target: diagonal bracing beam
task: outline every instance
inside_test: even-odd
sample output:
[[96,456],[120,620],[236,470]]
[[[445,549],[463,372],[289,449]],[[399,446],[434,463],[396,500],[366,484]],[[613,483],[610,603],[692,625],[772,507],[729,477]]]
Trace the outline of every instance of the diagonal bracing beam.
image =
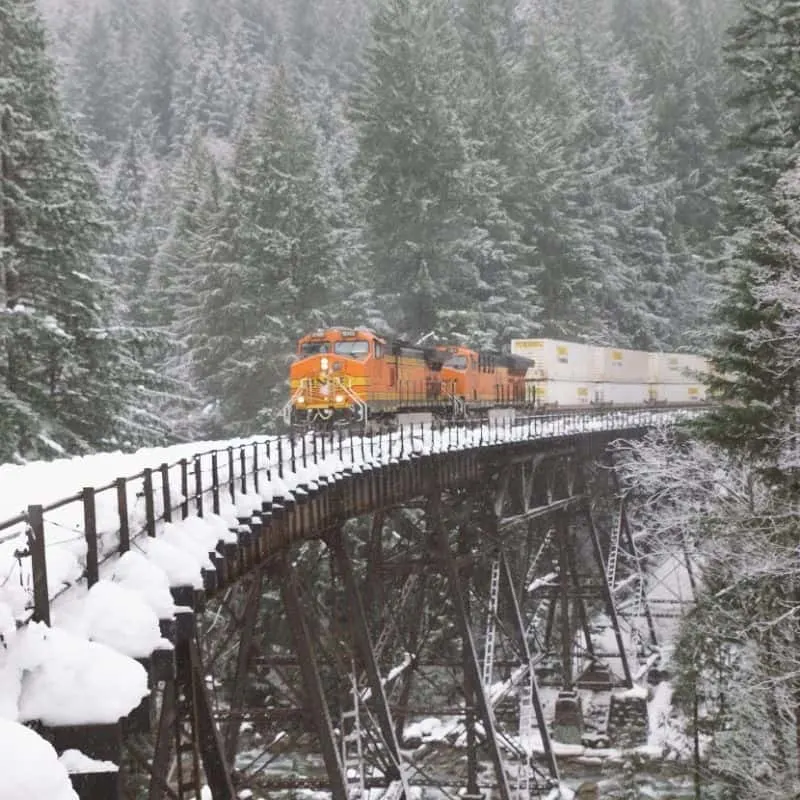
[[226,759],[232,768],[236,754],[241,723],[239,716],[243,708],[247,684],[251,651],[261,598],[261,594],[263,579],[263,570],[258,568],[255,573],[249,590],[243,615],[234,684],[230,703],[231,716],[225,734],[224,742]]
[[556,781],[560,780],[558,768],[551,742],[542,704],[525,629],[509,563],[504,550],[500,549],[501,568],[505,581],[500,583],[506,587],[507,600],[512,613],[514,630],[516,634],[519,647],[529,671],[529,679],[532,692],[532,701],[543,746],[545,758],[550,776]]
[[434,553],[443,563],[457,622],[466,651],[464,661],[484,727],[486,741],[493,763],[501,800],[511,800],[510,790],[495,728],[493,714],[481,678],[481,672],[476,649],[470,626],[464,593],[462,589],[458,567],[451,551],[448,536],[441,519],[441,496],[437,490],[429,496],[427,512],[434,541]]
[[283,601],[299,661],[300,668],[309,708],[317,729],[323,756],[330,783],[330,788],[333,800],[348,800],[345,777],[334,735],[330,714],[323,689],[315,651],[304,616],[295,573],[291,568],[284,553],[282,558],[276,559],[275,569]]
[[400,751],[387,700],[369,633],[369,629],[363,605],[353,572],[353,568],[344,543],[342,531],[338,530],[328,537],[327,542],[334,555],[339,572],[343,580],[352,616],[351,623],[354,639],[367,675],[370,691],[370,703],[376,716],[384,742],[393,765],[386,776],[392,781],[399,779],[403,781]]
[[591,505],[588,501],[583,505],[594,555],[599,569],[600,587],[606,607],[606,612],[611,620],[624,674],[625,686],[629,689],[633,687],[632,675],[622,637],[621,630],[614,600],[607,578],[607,570],[598,533],[594,521]]

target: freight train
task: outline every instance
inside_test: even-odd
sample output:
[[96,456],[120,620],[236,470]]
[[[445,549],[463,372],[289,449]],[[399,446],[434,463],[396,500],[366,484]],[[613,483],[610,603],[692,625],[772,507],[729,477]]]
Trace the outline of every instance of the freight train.
[[476,350],[460,345],[427,346],[383,338],[369,329],[334,327],[302,336],[289,372],[290,396],[282,412],[286,423],[303,427],[325,427],[338,423],[390,424],[436,417],[454,419],[518,409],[528,412],[607,406],[643,406],[700,403],[706,400],[706,390],[700,378],[708,369],[704,358],[692,355],[625,350],[546,339],[512,339],[509,353]]

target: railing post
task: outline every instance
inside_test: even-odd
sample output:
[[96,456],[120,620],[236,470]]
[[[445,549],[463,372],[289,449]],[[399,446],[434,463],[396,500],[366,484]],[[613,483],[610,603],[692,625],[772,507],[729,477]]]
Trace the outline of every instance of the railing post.
[[119,523],[119,549],[121,553],[127,552],[130,548],[130,540],[127,495],[127,482],[125,478],[118,478],[115,482],[116,486]]
[[278,438],[277,446],[278,454],[277,452],[278,462],[278,477],[282,480],[284,476],[283,461],[283,436]]
[[43,510],[42,505],[29,505],[27,511],[28,529],[27,533],[32,564],[34,604],[33,620],[50,626],[50,609],[48,589]]
[[162,463],[160,467],[162,488],[163,512],[163,518],[165,522],[172,522],[171,495],[169,480],[169,467],[167,463]]
[[303,434],[302,439],[302,447],[301,451],[302,463],[304,469],[307,468],[307,445],[306,436],[307,435]]
[[197,515],[202,518],[204,513],[203,502],[202,464],[200,456],[195,456],[194,460],[195,496]]
[[240,446],[240,468],[241,490],[242,494],[247,494],[246,463],[245,445]]
[[146,527],[147,535],[154,538],[156,534],[155,527],[155,519],[153,491],[152,468],[145,468],[143,474],[144,493],[146,514]]
[[253,442],[253,477],[254,491],[257,495],[260,490],[259,469],[258,446],[258,442]]
[[220,510],[219,483],[219,472],[218,467],[217,450],[211,453],[212,465],[212,509],[213,513],[218,515]]
[[83,498],[84,524],[84,533],[87,545],[87,558],[86,562],[87,580],[89,588],[99,581],[99,570],[96,516],[95,493],[94,487],[85,487],[82,492]]
[[181,505],[181,510],[182,518],[186,519],[189,515],[188,484],[188,464],[186,458],[181,458],[180,463],[181,491],[183,498]]
[[[228,446],[227,450],[228,456],[228,485],[231,503],[235,503],[235,472],[233,450],[233,446]],[[217,510],[215,513],[219,513]]]
[[292,474],[296,472],[296,445],[294,433],[291,433],[289,437],[290,449],[290,462]]

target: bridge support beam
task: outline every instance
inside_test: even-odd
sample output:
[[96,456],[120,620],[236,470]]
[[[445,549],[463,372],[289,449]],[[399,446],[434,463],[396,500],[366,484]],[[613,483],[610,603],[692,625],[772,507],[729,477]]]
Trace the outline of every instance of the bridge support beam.
[[354,642],[367,675],[371,698],[369,704],[374,710],[390,763],[386,774],[390,782],[401,778],[402,772],[400,751],[372,643],[362,601],[359,593],[350,559],[347,552],[342,531],[339,530],[327,538],[327,542],[334,555],[339,573],[342,577],[352,617],[351,623]]
[[[478,787],[478,769],[476,724],[476,692],[469,663],[472,656],[466,639],[462,638],[462,651],[465,727],[467,758],[466,800],[481,800],[483,796]],[[460,528],[457,547],[460,562],[470,551],[471,547],[469,526],[463,524]],[[468,621],[470,618],[470,604],[469,591],[464,596],[465,611]],[[459,570],[459,580],[463,574],[463,570]]]
[[236,793],[232,783],[230,772],[227,766],[221,737],[215,723],[206,685],[204,672],[195,637],[188,644],[197,720],[199,744],[207,784],[211,790],[213,800],[236,800]]
[[523,661],[527,666],[532,696],[531,699],[544,750],[544,754],[549,774],[554,781],[559,781],[559,772],[549,733],[539,692],[538,684],[520,608],[511,570],[505,551],[502,547],[500,551],[501,569],[505,578],[505,582],[500,584],[505,586],[508,602],[512,615],[513,627]]
[[176,693],[174,679],[170,679],[164,683],[161,708],[153,758],[150,768],[150,779],[148,795],[148,800],[161,800],[167,790],[171,791],[167,781],[174,741],[175,707],[175,697]]
[[262,568],[257,568],[248,593],[243,616],[241,633],[237,656],[236,670],[230,704],[230,718],[225,733],[224,741],[227,763],[233,768],[234,759],[236,755],[241,725],[240,715],[243,708],[248,677],[251,651],[261,598],[263,579],[263,572]]
[[295,574],[288,563],[286,553],[277,560],[275,571],[299,661],[299,665],[309,708],[315,723],[328,776],[333,800],[348,800],[345,776],[337,748],[329,711],[317,665],[317,660],[314,648],[303,613]]
[[[205,681],[205,673],[197,643],[196,621],[192,614],[191,626],[175,644],[175,676],[164,682],[160,715],[153,758],[150,767],[149,800],[160,800],[166,795],[182,799],[199,794],[201,786],[200,759],[206,782],[211,791],[213,800],[235,800],[236,794],[226,761],[221,737],[215,723]],[[177,792],[172,788],[168,779],[173,751],[175,755],[175,781]]]
[[584,512],[587,523],[593,551],[600,574],[600,586],[608,616],[611,621],[621,661],[626,688],[631,689],[633,685],[632,675],[621,633],[618,615],[611,590],[608,581],[605,560],[603,556],[601,544],[594,521],[591,505],[587,500],[584,506]]
[[[611,475],[612,483],[615,494],[619,499],[619,521],[625,541],[640,576],[640,581],[645,582],[644,568],[639,551],[633,536],[627,512],[627,495],[623,493],[612,450],[607,450],[605,460]],[[659,646],[658,638],[647,594],[646,583],[642,590],[642,603],[651,643],[654,648]]]
[[427,517],[434,540],[435,555],[444,565],[450,595],[454,605],[456,620],[466,650],[465,665],[474,692],[478,710],[482,719],[487,744],[490,751],[501,800],[511,800],[511,794],[495,728],[493,713],[482,682],[481,670],[474,641],[472,635],[465,595],[462,590],[459,570],[450,548],[449,538],[441,518],[441,497],[438,490],[428,497]]

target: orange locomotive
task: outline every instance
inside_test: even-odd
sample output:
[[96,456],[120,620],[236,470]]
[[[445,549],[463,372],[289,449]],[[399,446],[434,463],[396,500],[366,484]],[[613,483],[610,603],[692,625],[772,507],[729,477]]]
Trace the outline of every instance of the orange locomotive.
[[307,335],[299,340],[295,360],[289,369],[290,398],[284,409],[284,418],[289,423],[317,425],[341,421],[391,420],[401,414],[422,412],[445,417],[458,417],[478,409],[525,404],[525,375],[532,362],[522,357],[479,352],[462,347],[423,347],[397,340],[387,340],[364,328],[332,328]]
[[449,386],[457,408],[465,412],[500,406],[505,407],[526,405],[526,375],[533,362],[523,357],[490,352],[478,352],[462,346],[440,348],[447,351],[449,355],[442,368],[442,384]]

